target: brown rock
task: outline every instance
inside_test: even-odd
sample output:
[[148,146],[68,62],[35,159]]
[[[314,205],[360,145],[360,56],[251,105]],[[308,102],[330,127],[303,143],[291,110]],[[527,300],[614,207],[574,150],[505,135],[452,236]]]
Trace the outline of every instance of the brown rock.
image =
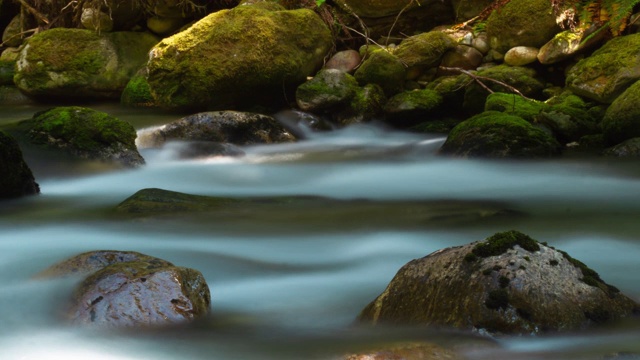
[[354,50],[347,50],[338,52],[330,58],[325,65],[325,68],[330,69],[334,69],[349,73],[353,72],[360,63],[362,59],[358,51]]

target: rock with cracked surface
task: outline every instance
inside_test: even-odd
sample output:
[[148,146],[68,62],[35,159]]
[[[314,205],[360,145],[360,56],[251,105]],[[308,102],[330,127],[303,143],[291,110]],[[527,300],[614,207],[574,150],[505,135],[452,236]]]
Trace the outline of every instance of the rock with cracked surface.
[[554,331],[570,331],[627,317],[638,312],[638,304],[622,294],[614,287],[605,283],[594,270],[563,252],[538,242],[516,230],[496,234],[483,241],[437,251],[423,258],[414,260],[402,267],[383,293],[366,307],[359,316],[360,321],[373,324],[383,323],[444,326],[483,331],[496,334],[536,334]]

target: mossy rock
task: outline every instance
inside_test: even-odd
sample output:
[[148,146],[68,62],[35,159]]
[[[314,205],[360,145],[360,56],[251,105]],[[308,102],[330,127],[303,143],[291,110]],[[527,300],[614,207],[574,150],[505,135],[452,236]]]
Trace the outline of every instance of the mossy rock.
[[34,114],[32,119],[21,122],[19,126],[25,132],[29,142],[58,150],[83,159],[97,160],[116,163],[128,167],[135,167],[144,164],[144,160],[138,152],[135,142],[137,134],[133,126],[106,113],[82,107],[57,107]]
[[432,31],[412,36],[405,39],[395,49],[394,53],[404,65],[411,68],[418,66],[424,68],[430,68],[438,65],[443,55],[449,50],[455,48],[456,44],[455,40],[448,35],[440,31]]
[[148,52],[158,39],[148,33],[130,32],[119,32],[98,34],[94,31],[78,29],[55,28],[41,32],[28,39],[20,54],[14,79],[15,84],[26,94],[35,98],[44,100],[59,99],[118,99],[130,79],[148,59]]
[[296,102],[299,108],[304,111],[315,112],[321,112],[337,108],[348,103],[355,95],[359,88],[358,82],[354,77],[347,73],[339,70],[331,69],[323,69],[318,72],[314,78],[300,85],[296,91]]
[[5,85],[13,85],[13,78],[15,74],[15,61],[0,60],[0,86]]
[[484,111],[497,111],[523,118],[529,122],[533,122],[540,113],[540,112],[549,107],[543,102],[525,98],[516,94],[510,94],[497,92],[489,95],[486,100]]
[[566,84],[569,89],[576,94],[606,104],[610,104],[628,88],[640,78],[640,69],[637,65],[640,61],[640,33],[613,38],[588,57],[580,61],[567,72]]
[[626,158],[636,158],[640,157],[640,137],[636,137],[623,141],[623,142],[605,150],[603,153],[603,155],[615,157]]
[[556,22],[556,18],[550,0],[512,0],[502,7],[492,12],[486,22],[486,29],[489,41],[493,49],[501,53],[504,53],[511,48],[518,46],[540,47],[552,39],[554,35],[561,31]]
[[367,122],[384,117],[383,107],[388,100],[383,90],[378,84],[368,84],[361,88],[358,88],[348,105],[340,111],[332,115],[334,121],[342,125],[347,125],[355,123]]
[[400,60],[392,54],[386,51],[376,51],[371,54],[356,71],[354,75],[360,85],[373,84],[379,85],[385,92],[386,96],[391,96],[401,91],[404,84],[406,73],[406,68]]
[[559,155],[560,147],[556,140],[544,131],[521,118],[516,116],[493,111],[488,111],[462,122],[452,129],[446,141],[438,152],[442,154],[466,157],[511,158],[541,158]]
[[456,126],[463,121],[457,118],[449,117],[443,117],[445,118],[432,119],[422,122],[409,128],[409,130],[416,132],[423,133],[434,133],[447,134]]
[[632,316],[639,309],[638,304],[601,279],[596,272],[567,254],[537,241],[523,233],[513,230],[493,235],[483,241],[437,251],[423,258],[411,261],[400,269],[383,293],[363,309],[359,316],[361,322],[372,324],[385,324],[433,326],[451,326],[467,330],[484,331],[494,334],[511,334],[526,335],[562,331],[574,331]]
[[164,39],[151,50],[148,65],[148,82],[155,101],[160,105],[168,108],[198,110],[245,109],[256,104],[273,106],[284,102],[283,91],[294,89],[319,69],[332,43],[330,31],[318,15],[309,9],[271,11],[259,6],[247,5],[227,10],[218,11],[207,16],[180,33]]
[[601,125],[605,141],[607,145],[614,145],[635,137],[640,137],[640,107],[637,106],[640,102],[640,81],[637,81],[632,85],[609,106],[602,121]]
[[16,198],[27,195],[38,194],[40,191],[39,186],[35,181],[34,177],[31,170],[24,160],[22,153],[17,141],[12,137],[6,133],[0,130],[0,175],[0,199]]
[[[544,83],[539,79],[535,70],[530,68],[516,66],[500,65],[480,70],[477,73],[478,76],[499,81],[508,85],[516,89],[525,96],[530,98],[537,99],[541,98],[544,87]],[[474,82],[469,82],[465,89],[463,104],[463,108],[467,114],[476,114],[483,111],[489,92],[479,85]],[[500,84],[490,80],[480,80],[494,92],[511,92],[511,90]],[[460,76],[468,78],[465,74]]]
[[131,107],[154,107],[155,105],[144,71],[138,71],[128,82],[123,91],[119,102],[123,105]]
[[394,125],[403,126],[411,126],[424,121],[427,117],[436,115],[443,102],[442,96],[435,90],[424,89],[420,90],[406,91],[398,94],[389,99],[384,108],[387,117],[387,121]]

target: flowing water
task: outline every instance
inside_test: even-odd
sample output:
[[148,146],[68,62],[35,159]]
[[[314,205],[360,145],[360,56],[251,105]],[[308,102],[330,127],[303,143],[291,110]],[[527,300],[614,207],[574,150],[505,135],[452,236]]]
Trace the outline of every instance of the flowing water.
[[[148,164],[136,170],[106,170],[96,164],[38,161],[38,155],[25,151],[43,194],[0,204],[0,359],[328,359],[386,342],[425,340],[458,349],[472,359],[629,359],[640,353],[640,321],[634,320],[573,334],[488,340],[475,335],[447,329],[361,328],[352,323],[361,309],[378,295],[404,263],[442,248],[472,242],[505,230],[516,229],[570,253],[599,272],[602,278],[636,300],[640,299],[640,165],[636,162],[581,158],[530,162],[480,161],[441,158],[434,155],[443,137],[394,132],[372,124],[312,135],[300,143],[243,148],[246,156],[180,159],[175,155],[183,144],[175,143],[160,149],[140,148]],[[212,313],[206,320],[173,328],[111,331],[73,328],[61,321],[58,313],[76,280],[32,280],[32,276],[49,265],[80,252],[100,249],[134,250],[166,259],[178,265],[196,268],[204,274],[212,291]],[[113,215],[114,206],[142,188],[159,188],[201,195],[243,197],[286,195],[314,195],[346,200],[371,200],[335,202],[328,205],[261,207],[237,214],[179,215],[158,218],[138,217],[129,220]],[[97,107],[130,122],[139,130],[174,120],[180,116],[101,105]],[[28,118],[40,108],[33,106],[0,107],[0,124]]]

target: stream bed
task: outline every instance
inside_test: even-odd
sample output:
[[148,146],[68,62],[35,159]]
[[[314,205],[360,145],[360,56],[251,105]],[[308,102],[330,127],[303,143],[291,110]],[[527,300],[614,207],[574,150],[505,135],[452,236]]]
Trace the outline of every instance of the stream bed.
[[[384,343],[422,340],[454,348],[470,359],[640,359],[640,320],[636,319],[576,333],[492,339],[450,329],[359,327],[353,323],[360,310],[381,293],[399,268],[407,262],[443,248],[481,240],[497,232],[516,229],[571,254],[598,272],[602,278],[635,300],[640,300],[640,162],[603,158],[568,158],[540,161],[488,161],[441,158],[435,154],[444,136],[397,132],[375,125],[359,125],[336,131],[310,134],[309,139],[293,144],[244,147],[245,156],[181,159],[175,154],[185,144],[175,143],[160,149],[140,148],[148,164],[133,170],[105,170],[91,163],[74,164],[43,162],[26,150],[25,155],[41,188],[42,195],[0,202],[0,359],[332,359]],[[76,280],[34,280],[32,275],[61,260],[81,252],[104,249],[137,251],[202,271],[211,289],[212,314],[202,321],[166,329],[106,330],[74,328],[64,323],[58,315]],[[259,207],[239,213],[122,218],[112,213],[118,204],[142,188],[158,188],[192,194],[230,197],[315,196],[344,200],[330,205]],[[115,105],[93,106],[132,123],[139,131],[180,118],[176,115],[125,109]],[[0,106],[0,124],[25,119],[44,107],[28,106]]]

